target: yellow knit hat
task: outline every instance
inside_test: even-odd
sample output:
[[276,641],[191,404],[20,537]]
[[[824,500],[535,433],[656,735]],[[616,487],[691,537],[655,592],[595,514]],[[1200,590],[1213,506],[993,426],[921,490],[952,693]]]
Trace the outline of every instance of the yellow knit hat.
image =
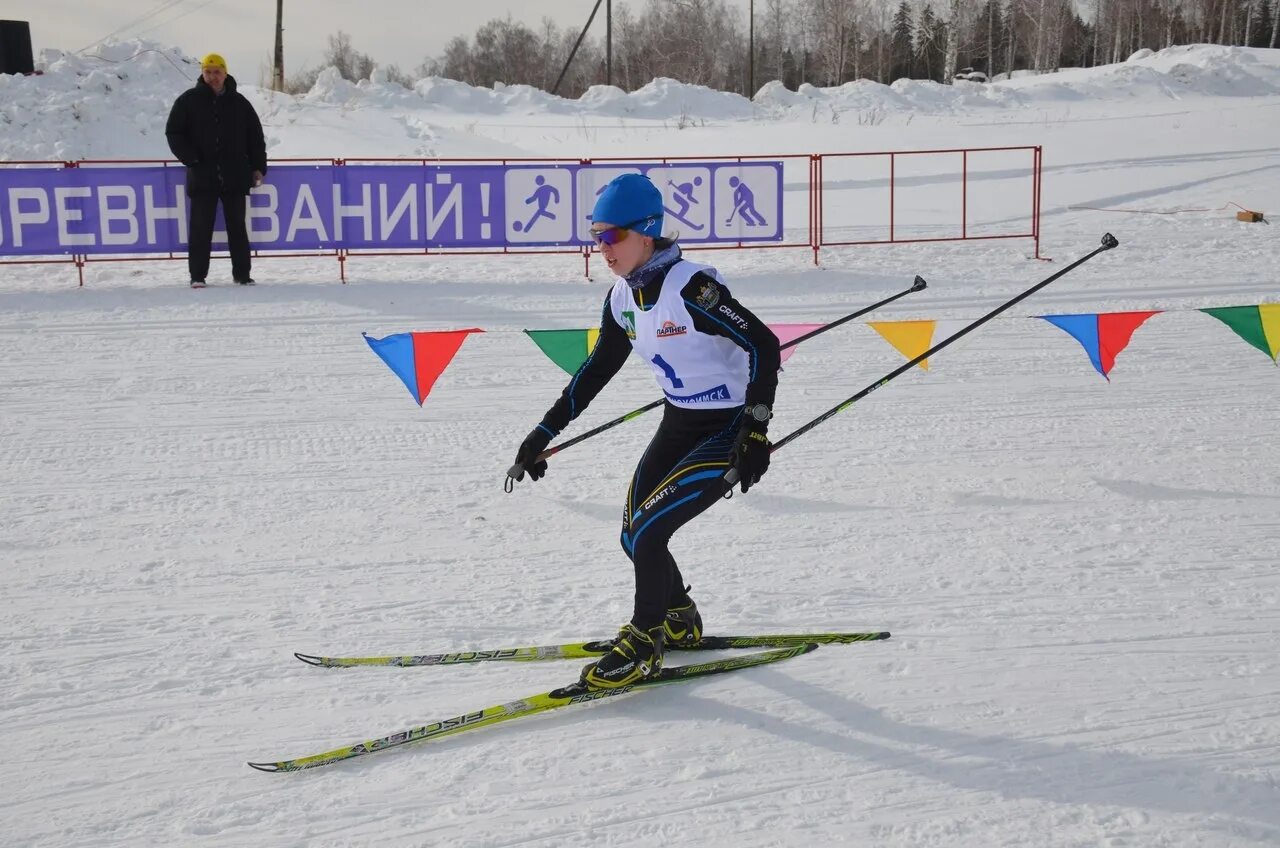
[[202,70],[213,67],[219,68],[225,72],[227,71],[227,67],[225,59],[220,55],[216,53],[208,53],[201,61],[201,66]]

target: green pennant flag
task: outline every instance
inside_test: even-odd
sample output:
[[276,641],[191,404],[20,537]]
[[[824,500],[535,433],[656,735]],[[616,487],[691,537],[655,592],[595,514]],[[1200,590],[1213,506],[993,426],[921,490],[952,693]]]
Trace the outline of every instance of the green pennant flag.
[[1268,355],[1275,362],[1280,351],[1280,303],[1259,305],[1213,308],[1206,308],[1199,310],[1223,322],[1248,343]]
[[599,327],[582,330],[525,330],[526,333],[555,364],[571,375],[575,374],[595,346],[599,333]]

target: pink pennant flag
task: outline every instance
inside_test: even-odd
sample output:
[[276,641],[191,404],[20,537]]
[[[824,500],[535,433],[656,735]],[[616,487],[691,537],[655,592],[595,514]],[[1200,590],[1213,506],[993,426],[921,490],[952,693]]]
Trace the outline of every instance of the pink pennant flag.
[[[778,324],[769,324],[770,328],[778,338],[782,346],[808,333],[825,326],[824,324],[795,323],[782,323]],[[781,362],[785,363],[790,356],[794,353],[798,346],[781,350]]]

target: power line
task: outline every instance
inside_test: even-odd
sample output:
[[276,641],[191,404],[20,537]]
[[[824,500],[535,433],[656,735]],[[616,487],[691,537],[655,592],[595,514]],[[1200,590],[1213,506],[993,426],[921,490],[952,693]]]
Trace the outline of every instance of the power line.
[[142,35],[153,31],[159,28],[173,23],[178,20],[202,9],[211,4],[215,0],[204,0],[206,1],[186,11],[167,20],[163,21],[135,34]]
[[187,1],[185,0],[163,0],[157,6],[147,13],[120,26],[103,37],[99,38],[75,52],[82,53],[108,39],[142,23],[164,12]]

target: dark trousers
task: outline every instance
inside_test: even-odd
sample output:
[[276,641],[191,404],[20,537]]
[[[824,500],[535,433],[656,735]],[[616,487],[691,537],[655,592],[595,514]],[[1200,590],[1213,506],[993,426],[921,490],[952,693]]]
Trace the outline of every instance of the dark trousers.
[[223,211],[232,263],[232,277],[237,281],[250,279],[250,248],[245,217],[247,196],[239,193],[199,194],[190,196],[190,209],[188,255],[190,279],[205,281],[209,268],[217,203],[222,202]]
[[723,480],[740,424],[741,407],[724,410],[692,411],[665,404],[663,420],[635,470],[627,495],[621,538],[622,547],[632,561],[635,569],[635,603],[632,624],[645,629],[661,624],[668,608],[688,602],[684,579],[667,545],[675,531],[717,502],[727,490]]

